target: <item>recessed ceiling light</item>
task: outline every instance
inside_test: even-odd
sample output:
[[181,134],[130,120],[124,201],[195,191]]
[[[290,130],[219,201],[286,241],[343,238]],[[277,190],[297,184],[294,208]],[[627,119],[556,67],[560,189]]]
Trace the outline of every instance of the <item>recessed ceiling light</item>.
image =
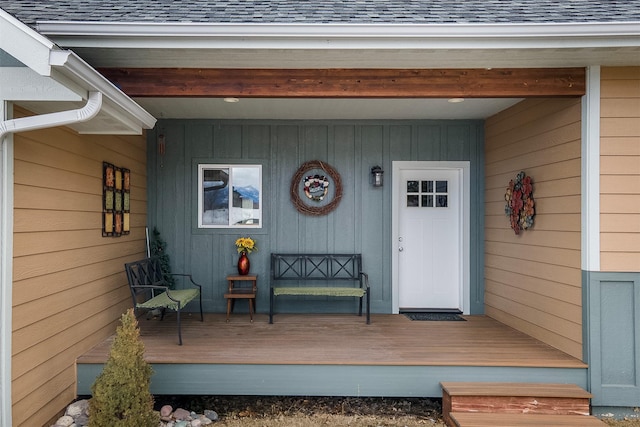
[[225,97],[223,100],[228,103],[235,103],[239,102],[239,98],[235,97]]
[[452,98],[447,100],[449,101],[447,102],[452,103],[460,103],[464,102],[465,99],[463,98]]

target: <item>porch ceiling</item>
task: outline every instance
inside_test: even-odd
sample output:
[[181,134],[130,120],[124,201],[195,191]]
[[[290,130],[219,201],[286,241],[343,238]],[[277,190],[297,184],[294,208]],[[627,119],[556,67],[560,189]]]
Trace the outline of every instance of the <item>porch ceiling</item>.
[[520,99],[469,99],[462,103],[448,103],[446,99],[317,99],[249,98],[242,99],[237,103],[225,103],[222,98],[132,98],[157,118],[194,119],[253,119],[276,120],[336,120],[340,119],[359,120],[371,120],[472,119],[484,119],[497,113],[522,100]]

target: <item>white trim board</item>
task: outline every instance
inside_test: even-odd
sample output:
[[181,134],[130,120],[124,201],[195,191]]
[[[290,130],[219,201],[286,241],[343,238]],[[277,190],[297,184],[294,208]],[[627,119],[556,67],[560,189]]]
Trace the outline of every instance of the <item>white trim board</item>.
[[581,191],[582,195],[581,202],[581,221],[582,225],[581,242],[581,258],[582,270],[589,271],[600,271],[600,101],[600,66],[593,66],[587,68],[587,91],[582,100],[582,132]]

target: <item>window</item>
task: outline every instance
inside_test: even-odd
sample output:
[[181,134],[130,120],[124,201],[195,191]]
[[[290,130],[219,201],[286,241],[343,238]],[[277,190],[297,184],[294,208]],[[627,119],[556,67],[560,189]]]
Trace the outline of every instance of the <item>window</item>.
[[444,208],[448,207],[448,181],[440,181],[426,180],[422,181],[414,180],[410,180],[406,182],[407,194],[407,207],[429,207]]
[[198,167],[198,228],[260,228],[262,223],[262,165],[226,165],[202,164]]

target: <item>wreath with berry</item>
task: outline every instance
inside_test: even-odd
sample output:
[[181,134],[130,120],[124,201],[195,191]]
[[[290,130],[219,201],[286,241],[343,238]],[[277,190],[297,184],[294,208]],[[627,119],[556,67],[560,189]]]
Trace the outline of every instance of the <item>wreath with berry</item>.
[[[312,160],[304,163],[299,167],[292,179],[290,189],[290,194],[292,202],[297,210],[305,215],[318,216],[325,215],[337,208],[342,196],[342,183],[340,175],[337,170],[325,162],[316,160]],[[306,199],[300,198],[300,193],[305,195]],[[330,186],[333,189],[331,195],[329,190]],[[298,188],[302,183],[302,191]]]
[[506,216],[510,218],[510,225],[516,235],[520,234],[521,230],[526,230],[532,227],[534,223],[535,209],[535,202],[533,196],[533,185],[532,178],[522,171],[517,174],[515,180],[510,181],[505,193],[505,201],[506,199],[505,212]]

